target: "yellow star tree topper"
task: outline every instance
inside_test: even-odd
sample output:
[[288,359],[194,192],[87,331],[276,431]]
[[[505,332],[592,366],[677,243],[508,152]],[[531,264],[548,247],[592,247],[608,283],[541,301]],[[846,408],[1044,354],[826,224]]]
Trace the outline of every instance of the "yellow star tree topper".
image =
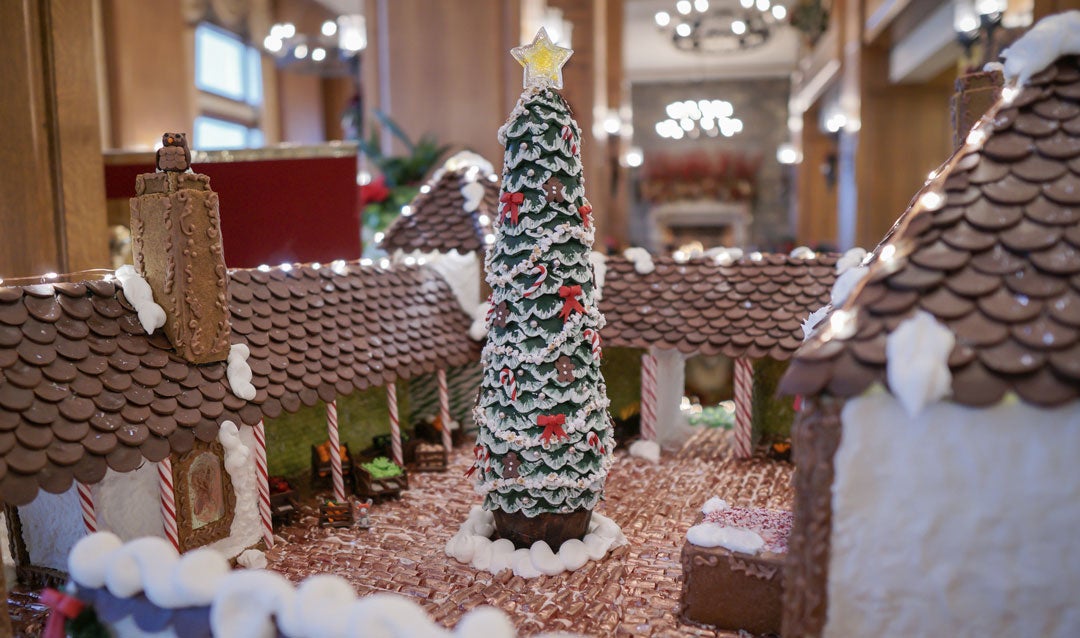
[[530,45],[516,47],[511,50],[512,55],[524,68],[524,86],[550,86],[557,89],[563,88],[562,68],[573,53],[572,49],[558,46],[551,41],[545,29],[541,27]]

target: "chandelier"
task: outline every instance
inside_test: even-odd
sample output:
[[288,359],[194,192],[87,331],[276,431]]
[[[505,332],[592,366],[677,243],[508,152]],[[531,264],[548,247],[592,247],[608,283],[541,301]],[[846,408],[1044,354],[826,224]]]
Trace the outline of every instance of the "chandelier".
[[350,76],[353,71],[351,63],[367,44],[364,15],[342,15],[332,20],[327,20],[322,24],[318,33],[307,34],[298,32],[294,24],[286,22],[273,25],[263,41],[263,48],[276,58],[279,67],[291,67],[325,76]]
[[677,0],[673,12],[663,11],[655,13],[655,21],[659,29],[670,36],[675,47],[682,51],[707,53],[727,53],[755,48],[768,41],[774,28],[780,26],[787,16],[787,7],[771,0],[683,0]]
[[720,135],[731,137],[743,131],[743,123],[740,119],[733,117],[733,107],[729,102],[722,100],[702,100],[675,101],[666,106],[667,119],[657,122],[655,129],[659,136],[677,140],[686,137],[696,139],[702,136],[715,137]]

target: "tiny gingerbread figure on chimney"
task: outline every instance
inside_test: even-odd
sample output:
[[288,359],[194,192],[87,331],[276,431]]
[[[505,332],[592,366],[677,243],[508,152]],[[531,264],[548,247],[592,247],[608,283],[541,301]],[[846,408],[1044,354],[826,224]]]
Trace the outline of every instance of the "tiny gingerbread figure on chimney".
[[136,179],[136,197],[130,199],[132,246],[135,268],[149,283],[156,301],[165,311],[167,317],[164,330],[177,354],[192,363],[203,364],[227,360],[231,331],[227,289],[228,282],[221,238],[218,195],[210,188],[208,176],[190,171],[190,152],[185,133],[165,133],[155,160],[158,172],[138,175]]

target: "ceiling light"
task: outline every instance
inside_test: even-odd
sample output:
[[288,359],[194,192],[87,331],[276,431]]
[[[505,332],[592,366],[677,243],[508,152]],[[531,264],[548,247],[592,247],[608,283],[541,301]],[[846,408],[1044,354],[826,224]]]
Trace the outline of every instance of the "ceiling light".
[[676,4],[676,9],[680,14],[684,15],[688,15],[692,9],[692,5],[690,0],[679,0]]
[[321,33],[325,36],[330,37],[334,35],[337,31],[337,24],[332,20],[327,20],[322,24],[321,29]]
[[694,7],[697,11],[702,13],[706,12],[709,8],[709,4],[708,0],[694,0]]
[[655,14],[655,20],[656,24],[660,27],[666,27],[670,24],[671,18],[670,14],[664,11],[660,11]]
[[311,56],[312,60],[318,62],[323,61],[326,57],[326,50],[320,47],[315,49],[311,52]]
[[771,10],[772,16],[778,20],[783,20],[786,18],[787,12],[786,8],[781,5],[774,5]]
[[308,49],[307,45],[303,44],[298,44],[295,48],[293,52],[297,59],[304,59],[308,54]]
[[731,29],[734,34],[739,35],[743,35],[746,31],[746,25],[742,20],[736,20],[731,23]]
[[679,36],[684,38],[690,35],[692,30],[689,24],[685,23],[680,23],[676,28],[676,32]]

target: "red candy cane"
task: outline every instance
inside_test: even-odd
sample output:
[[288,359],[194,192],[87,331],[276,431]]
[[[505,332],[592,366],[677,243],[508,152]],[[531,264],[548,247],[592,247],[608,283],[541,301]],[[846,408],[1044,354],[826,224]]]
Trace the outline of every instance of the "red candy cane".
[[591,343],[591,351],[594,358],[597,359],[601,358],[601,338],[599,332],[592,329],[585,329],[583,333],[585,337],[589,339]]
[[507,387],[507,392],[512,400],[516,400],[516,380],[511,368],[505,368],[500,372],[499,379],[501,384]]
[[562,139],[567,140],[571,139],[572,135],[572,128],[568,125],[564,125],[561,130],[561,135]]
[[538,278],[529,288],[523,295],[523,297],[528,297],[539,288],[546,279],[547,275],[547,267],[542,264],[537,264],[534,269],[534,273],[538,273]]
[[592,447],[598,450],[599,454],[605,454],[605,449],[603,445],[602,445],[598,436],[595,432],[590,432],[587,437],[587,443]]

